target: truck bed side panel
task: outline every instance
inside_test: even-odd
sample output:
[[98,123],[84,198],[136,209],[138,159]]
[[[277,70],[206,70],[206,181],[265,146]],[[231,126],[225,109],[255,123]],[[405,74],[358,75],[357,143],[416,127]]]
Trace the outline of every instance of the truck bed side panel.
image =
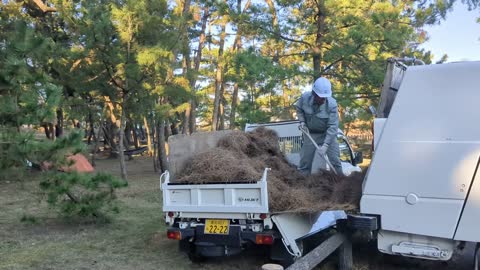
[[164,183],[162,187],[164,196],[163,201],[163,212],[208,213],[268,213],[268,204],[267,181],[260,181],[255,183],[239,184],[219,184],[169,185]]

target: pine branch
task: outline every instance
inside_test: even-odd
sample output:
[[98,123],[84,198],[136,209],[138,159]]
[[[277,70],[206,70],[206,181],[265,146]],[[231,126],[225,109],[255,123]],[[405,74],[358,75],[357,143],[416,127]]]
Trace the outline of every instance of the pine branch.
[[275,36],[284,40],[296,43],[300,43],[306,45],[310,48],[313,46],[309,43],[302,40],[296,40],[292,38],[287,37],[282,35],[281,34],[274,31],[273,31],[261,26],[256,26],[259,28],[264,31],[269,32],[267,33],[272,34]]
[[57,11],[56,8],[45,5],[42,0],[32,0],[33,3],[44,13],[55,12]]
[[116,79],[112,73],[112,72],[108,64],[109,63],[106,63],[105,59],[102,59],[102,63],[103,63],[107,71],[110,78],[110,82],[113,82],[113,84],[126,93],[128,93],[128,91],[118,83]]
[[345,59],[345,56],[340,57],[338,60],[337,60],[333,62],[324,69],[324,72],[330,70],[333,66],[342,61]]
[[104,70],[93,77],[89,78],[83,82],[91,82],[99,78],[102,74],[106,72],[107,71],[106,69]]
[[72,194],[68,191],[67,190],[66,194],[74,203],[78,203],[78,199]]
[[308,53],[303,52],[301,53],[293,53],[289,54],[275,55],[268,55],[268,57],[273,58],[281,58],[293,56],[304,56],[310,54]]

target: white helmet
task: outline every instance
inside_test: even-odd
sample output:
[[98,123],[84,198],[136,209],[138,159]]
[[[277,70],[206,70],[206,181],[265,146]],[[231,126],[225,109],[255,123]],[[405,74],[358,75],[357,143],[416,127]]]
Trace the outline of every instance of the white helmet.
[[332,95],[331,84],[329,80],[323,77],[320,77],[315,81],[313,86],[312,89],[319,97],[324,98],[331,97]]

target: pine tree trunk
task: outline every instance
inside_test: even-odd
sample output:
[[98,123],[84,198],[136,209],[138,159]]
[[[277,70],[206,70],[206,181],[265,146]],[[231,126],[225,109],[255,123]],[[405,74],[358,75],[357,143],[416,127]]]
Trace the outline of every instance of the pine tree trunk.
[[152,125],[154,128],[152,129],[153,135],[152,133],[153,139],[153,152],[152,159],[155,173],[156,171],[157,173],[159,169],[158,162],[158,134],[156,122],[155,120],[152,121]]
[[[121,90],[122,96],[121,113],[119,137],[119,146],[120,144],[119,151],[120,161],[121,175],[122,179],[127,180],[127,170],[126,166],[124,149],[125,143],[124,137],[125,133],[126,113],[126,105],[128,97],[129,85],[129,78],[128,73],[126,73],[125,80],[125,88]],[[130,59],[131,47],[131,41],[133,40],[133,36],[130,36],[129,42],[128,40],[127,45],[126,65],[129,64]],[[128,15],[128,32],[133,33],[132,29],[133,27],[132,22],[132,18]]]
[[232,97],[232,102],[230,114],[230,123],[229,128],[231,129],[235,129],[236,125],[236,112],[238,100],[239,85],[236,82],[234,85]]
[[[184,46],[187,48],[184,48],[182,53],[184,55],[182,63],[183,69],[183,74],[186,80],[190,77],[191,70],[190,65],[190,55],[189,42],[188,35],[186,35],[186,41],[184,41]],[[191,107],[187,108],[185,112],[181,114],[182,118],[182,134],[191,134],[190,127]]]
[[[236,125],[236,111],[238,103],[238,99],[239,87],[238,83],[235,83],[233,88],[231,108],[230,115],[229,124],[229,128],[231,129],[235,129]],[[241,41],[242,33],[242,27],[240,26],[239,25],[233,46],[233,50],[236,54],[237,53],[242,49],[242,39]],[[242,0],[237,0],[237,11],[240,15],[241,11],[242,5]],[[249,0],[245,3],[244,12],[250,7],[251,1]],[[236,74],[240,74],[240,67],[237,65],[235,69],[236,73]]]
[[221,100],[220,104],[219,117],[219,121],[218,130],[224,130],[225,128],[225,113],[226,101],[223,94],[224,92],[224,84],[222,84]]
[[195,87],[202,57],[202,51],[205,43],[206,37],[205,33],[208,19],[210,15],[209,8],[206,4],[203,8],[203,15],[201,21],[201,30],[199,38],[199,42],[194,60],[194,68],[195,74],[192,78],[190,82],[190,86],[192,91],[192,99],[190,103],[189,128],[192,133],[196,131],[196,112],[197,104]]
[[170,123],[167,119],[165,122],[165,140],[167,140],[172,134],[172,132],[170,128],[169,129]]
[[[190,39],[188,35],[188,31],[190,26],[191,21],[189,19],[192,14],[190,13],[191,0],[183,0],[183,6],[182,15],[184,23],[181,27],[182,42],[181,45],[182,46],[181,50],[183,57],[182,61],[183,77],[189,81],[189,85],[192,85],[191,62],[190,56],[191,52],[190,45]],[[192,109],[190,106],[182,116],[182,134],[189,134],[193,132],[191,129],[191,117],[195,117],[194,115],[192,116]],[[192,101],[194,98],[194,87],[191,87],[192,97]],[[190,101],[190,105],[194,102]]]
[[[102,136],[103,130],[102,125],[103,121],[101,117],[100,120],[100,127],[98,132],[99,133],[93,136],[95,143],[92,153],[91,162],[92,166],[96,167],[95,166],[96,154],[98,150],[98,147],[99,141]],[[93,120],[94,119],[90,118],[90,124],[93,132],[94,134],[94,125]],[[90,115],[91,117],[91,112]]]
[[151,137],[150,130],[146,117],[143,118],[144,122],[144,125],[146,132],[147,141],[148,153],[149,156],[152,156],[152,150]]
[[188,125],[188,121],[186,112],[181,114],[180,113],[182,121],[181,122],[181,126],[182,134],[187,134]]
[[113,157],[117,156],[113,153],[118,150],[117,149],[117,145],[115,141],[117,127],[117,119],[115,115],[114,109],[114,105],[113,104],[108,96],[105,96],[105,103],[107,108],[107,115],[108,117],[106,123],[104,132],[104,136],[105,144],[108,144],[111,149],[111,156]]
[[184,114],[184,130],[183,134],[190,134],[192,133],[190,127],[191,108],[190,107],[192,102],[190,100],[190,105],[186,110]]
[[91,143],[92,137],[97,145],[97,141],[98,141],[96,137],[94,128],[93,117],[91,111],[89,111],[88,116],[88,122],[89,126],[88,137],[87,142],[89,146]]
[[162,173],[166,171],[168,168],[167,163],[165,143],[165,121],[161,119],[157,125],[158,149],[158,159],[160,167]]
[[106,129],[104,131],[104,143],[110,147],[111,151],[111,156],[114,157],[117,155],[113,154],[116,150],[117,152],[117,144],[115,140],[117,127],[116,128],[116,124],[109,121],[107,121],[105,127],[102,128]]
[[323,37],[325,30],[325,21],[326,15],[325,0],[319,0],[317,3],[318,12],[316,24],[317,29],[315,44],[315,51],[313,52],[313,56],[314,80],[323,74],[321,69],[323,58],[322,48],[323,46]]
[[171,133],[172,135],[176,135],[179,134],[178,126],[174,123],[171,123],[170,129],[171,127]]
[[47,138],[47,139],[54,140],[55,136],[54,127],[52,123],[43,123],[42,126],[44,129],[45,134]]
[[125,132],[124,131],[124,127],[126,119],[125,112],[125,102],[122,102],[122,109],[120,125],[119,140],[119,151],[120,163],[121,175],[122,179],[127,180],[127,171],[125,159],[124,148],[124,136]]
[[217,61],[215,81],[215,95],[213,113],[212,126],[212,130],[217,130],[219,119],[220,104],[222,96],[221,96],[223,80],[223,64],[224,66],[223,55],[224,47],[226,32],[226,18],[221,18],[221,29],[219,47],[219,51]]
[[132,132],[132,126],[130,121],[128,120],[127,120],[125,128],[124,137],[125,135],[124,140],[125,144],[124,144],[127,150],[128,150],[128,146],[132,144],[132,135],[131,130]]
[[55,135],[57,138],[62,136],[63,134],[63,129],[64,121],[63,112],[62,108],[60,108],[56,111],[57,117],[57,123],[55,127]]
[[139,148],[139,142],[138,138],[136,125],[134,123],[132,131],[133,132],[133,136],[134,144],[135,148]]
[[[196,107],[197,107],[195,95],[190,102],[190,107],[188,117],[188,124],[190,132],[191,133],[197,132],[196,131]],[[193,89],[192,92],[194,92],[196,91],[192,88]],[[192,93],[194,94],[196,93]]]

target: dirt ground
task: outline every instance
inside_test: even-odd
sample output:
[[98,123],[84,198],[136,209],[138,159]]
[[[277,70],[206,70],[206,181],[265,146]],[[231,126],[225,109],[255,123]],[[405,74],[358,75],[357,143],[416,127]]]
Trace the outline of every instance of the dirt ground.
[[[260,269],[262,264],[268,262],[265,257],[254,250],[232,257],[210,260],[201,264],[192,264],[186,256],[178,251],[177,242],[166,238],[166,228],[162,213],[162,200],[160,191],[158,174],[154,173],[151,159],[139,157],[127,162],[129,177],[129,186],[118,193],[121,212],[113,218],[111,222],[106,224],[95,224],[62,219],[57,217],[38,196],[38,180],[33,176],[21,182],[0,182],[0,269],[155,269]],[[467,261],[471,247],[466,248],[464,254],[457,255],[454,261],[447,263],[433,263],[381,255],[375,251],[374,244],[355,245],[354,259],[355,263],[354,269],[437,269],[469,269]],[[117,159],[98,160],[96,170],[111,172],[118,175],[119,167]],[[335,269],[334,258],[316,269]]]

